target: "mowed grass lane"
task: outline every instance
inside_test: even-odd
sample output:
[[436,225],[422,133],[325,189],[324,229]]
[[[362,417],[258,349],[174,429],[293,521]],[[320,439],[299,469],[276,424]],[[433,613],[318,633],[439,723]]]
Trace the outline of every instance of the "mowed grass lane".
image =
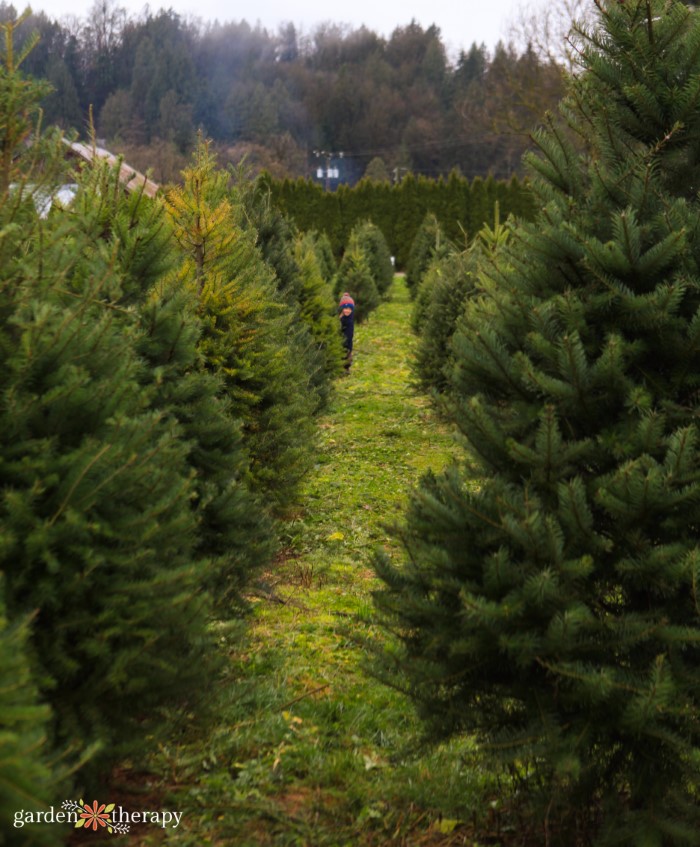
[[332,404],[322,421],[317,467],[306,483],[304,510],[289,524],[285,553],[249,596],[253,609],[244,635],[222,628],[222,642],[230,657],[230,670],[211,694],[213,717],[208,726],[190,726],[171,745],[162,747],[156,765],[170,806],[184,812],[181,826],[165,833],[143,832],[138,844],[215,845],[336,847],[391,844],[414,845],[471,843],[472,818],[484,808],[490,780],[476,771],[468,743],[426,752],[420,746],[420,728],[409,701],[370,676],[361,638],[379,638],[370,597],[376,580],[369,562],[373,550],[381,545],[395,557],[402,554],[385,525],[400,519],[409,491],[428,468],[440,471],[456,450],[451,434],[433,415],[427,401],[410,388],[410,355],[415,340],[410,333],[410,304],[402,278],[396,278],[390,299],[356,329],[355,360],[350,375],[339,380]]

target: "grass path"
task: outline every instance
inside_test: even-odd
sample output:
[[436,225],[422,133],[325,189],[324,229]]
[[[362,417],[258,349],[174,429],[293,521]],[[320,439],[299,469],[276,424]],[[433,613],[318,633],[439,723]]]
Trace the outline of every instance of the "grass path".
[[427,468],[441,469],[454,450],[451,435],[437,424],[425,401],[410,390],[409,359],[413,342],[409,328],[410,305],[403,280],[396,278],[392,299],[356,330],[356,354],[351,375],[339,381],[333,402],[322,423],[318,464],[307,485],[304,512],[289,524],[286,555],[252,595],[253,613],[244,637],[221,633],[231,657],[230,673],[213,696],[215,717],[209,726],[191,727],[177,743],[162,747],[156,763],[171,805],[185,812],[180,828],[139,838],[138,844],[216,845],[333,847],[392,844],[413,845],[465,843],[465,809],[478,807],[484,787],[465,763],[468,751],[444,750],[415,754],[419,729],[409,702],[365,673],[365,658],[353,635],[375,635],[371,597],[374,578],[368,559],[378,544],[400,556],[384,525],[400,515],[408,491]]

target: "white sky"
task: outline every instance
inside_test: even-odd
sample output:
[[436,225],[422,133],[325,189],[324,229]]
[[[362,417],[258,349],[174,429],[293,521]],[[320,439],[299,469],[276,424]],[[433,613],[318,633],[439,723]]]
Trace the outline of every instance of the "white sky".
[[[484,43],[491,50],[500,38],[507,42],[509,25],[514,15],[526,4],[526,0],[354,0],[332,3],[322,0],[256,0],[248,3],[228,3],[223,0],[150,0],[151,12],[168,7],[184,17],[195,17],[207,21],[245,21],[254,26],[257,22],[274,34],[280,23],[291,21],[304,35],[310,33],[316,25],[329,21],[349,24],[354,28],[364,25],[381,35],[388,36],[398,26],[404,26],[414,19],[425,28],[434,23],[440,28],[443,42],[451,55],[456,55],[460,48],[468,48],[473,42]],[[68,14],[84,19],[93,5],[93,0],[31,0],[32,9],[60,19]],[[135,16],[145,8],[145,0],[117,0],[119,5]],[[26,0],[13,0],[13,5],[19,10],[26,8]]]

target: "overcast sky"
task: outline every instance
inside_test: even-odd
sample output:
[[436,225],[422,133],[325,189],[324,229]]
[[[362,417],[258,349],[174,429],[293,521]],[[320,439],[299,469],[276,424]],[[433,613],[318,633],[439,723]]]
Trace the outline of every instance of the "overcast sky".
[[[434,23],[440,28],[443,42],[451,54],[456,55],[460,48],[468,48],[473,42],[484,43],[491,50],[501,38],[507,40],[509,22],[527,0],[347,0],[333,3],[323,0],[255,0],[247,3],[232,3],[221,0],[156,0],[149,4],[152,11],[169,8],[186,17],[196,17],[206,21],[246,21],[252,25],[259,21],[262,26],[275,33],[280,23],[292,21],[306,35],[318,24],[327,21],[350,24],[354,28],[364,25],[381,35],[388,36],[398,26],[404,26],[414,19],[425,28]],[[94,0],[32,0],[31,5],[35,12],[44,11],[48,16],[60,18],[70,14],[83,19],[93,5]],[[144,10],[145,0],[122,0],[117,4],[127,9],[131,16]],[[23,9],[27,3],[13,0],[16,9]]]

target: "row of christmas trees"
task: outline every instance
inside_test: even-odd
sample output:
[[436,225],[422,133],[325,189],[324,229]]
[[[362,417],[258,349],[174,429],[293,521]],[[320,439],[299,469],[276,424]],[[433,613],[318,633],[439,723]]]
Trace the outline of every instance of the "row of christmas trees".
[[[316,420],[343,365],[343,355],[333,288],[337,267],[327,239],[299,232],[271,207],[265,188],[220,170],[202,141],[181,185],[156,201],[123,187],[117,169],[99,163],[73,175],[78,189],[68,209],[47,201],[65,176],[65,144],[58,131],[41,132],[38,107],[45,85],[22,76],[11,23],[5,26],[5,65],[0,76],[0,478],[0,819],[7,821],[20,809],[37,811],[93,784],[111,763],[156,737],[166,714],[196,710],[217,675],[221,640],[241,611],[245,586],[275,555],[280,523],[298,501],[301,481],[314,460]],[[367,223],[354,248],[365,285],[385,291],[392,272],[388,249],[376,229]],[[30,838],[56,839],[51,827],[34,827]]]
[[408,553],[404,564],[378,554],[375,567],[384,584],[375,599],[391,641],[380,672],[413,698],[434,739],[469,732],[505,777],[499,804],[522,844],[674,846],[700,844],[700,392],[700,13],[675,0],[597,0],[598,20],[573,38],[581,62],[558,114],[536,138],[539,152],[528,161],[539,212],[532,223],[493,224],[466,253],[451,246],[434,218],[425,219],[407,268],[419,338],[414,374],[458,429],[464,459],[440,475],[428,475],[414,494],[400,534]]

